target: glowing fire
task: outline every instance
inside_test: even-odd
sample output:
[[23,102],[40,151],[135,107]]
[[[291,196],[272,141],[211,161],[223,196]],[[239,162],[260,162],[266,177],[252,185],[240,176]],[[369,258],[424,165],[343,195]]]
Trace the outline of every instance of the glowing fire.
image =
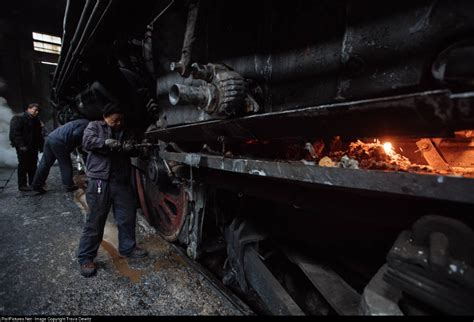
[[391,143],[389,142],[385,142],[383,145],[384,150],[387,155],[391,155],[395,154],[395,152]]

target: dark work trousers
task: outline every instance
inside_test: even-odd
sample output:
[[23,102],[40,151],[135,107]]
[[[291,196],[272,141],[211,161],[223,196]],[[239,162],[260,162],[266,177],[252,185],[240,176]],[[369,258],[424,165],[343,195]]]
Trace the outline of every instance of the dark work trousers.
[[43,187],[48,176],[51,168],[56,160],[58,160],[61,176],[62,182],[67,188],[74,186],[73,177],[73,172],[72,163],[70,155],[70,151],[67,150],[63,143],[57,140],[48,138],[44,145],[43,151],[43,155],[39,164],[33,183],[33,188],[38,188]]
[[[78,252],[78,260],[81,265],[85,263],[92,262],[96,256],[103,237],[104,229],[107,217],[112,206],[115,220],[118,228],[119,254],[123,255],[127,255],[132,252],[136,245],[135,237],[136,215],[136,207],[135,200],[131,184],[124,184],[89,178],[86,194],[86,199],[89,210],[81,237]],[[98,185],[102,186],[100,194],[98,192]]]
[[[38,149],[31,149],[31,148],[24,152],[17,148],[16,149],[18,160],[18,167],[17,171],[18,175],[18,187],[26,186],[28,182],[31,186],[37,168],[38,156]],[[28,181],[27,179],[28,176]]]

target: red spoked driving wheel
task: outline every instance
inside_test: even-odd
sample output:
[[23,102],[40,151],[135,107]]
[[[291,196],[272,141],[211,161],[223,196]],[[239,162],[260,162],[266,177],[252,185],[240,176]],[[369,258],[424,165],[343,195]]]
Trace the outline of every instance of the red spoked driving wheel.
[[138,194],[144,215],[152,226],[156,228],[162,237],[169,241],[176,241],[182,228],[188,211],[188,196],[184,185],[175,186],[171,184],[164,187],[160,187],[148,177],[147,173],[137,169],[136,177]]

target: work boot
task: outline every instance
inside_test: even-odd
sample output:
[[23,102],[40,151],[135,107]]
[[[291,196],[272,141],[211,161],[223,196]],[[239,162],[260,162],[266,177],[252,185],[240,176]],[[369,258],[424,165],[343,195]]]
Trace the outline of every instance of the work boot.
[[72,192],[77,190],[78,189],[80,188],[78,187],[74,185],[75,186],[68,187],[66,188],[66,192]]
[[90,277],[96,274],[97,273],[96,264],[92,262],[88,262],[90,263],[85,263],[80,265],[80,271],[82,276],[86,277]]
[[23,192],[26,192],[31,191],[31,188],[25,185],[21,185],[23,186],[19,186],[19,190]]
[[43,187],[33,187],[31,190],[37,193],[34,195],[38,195],[43,194],[47,192]]
[[148,252],[146,250],[139,247],[135,247],[130,253],[126,255],[120,254],[121,257],[132,258],[142,258],[147,256],[148,254]]

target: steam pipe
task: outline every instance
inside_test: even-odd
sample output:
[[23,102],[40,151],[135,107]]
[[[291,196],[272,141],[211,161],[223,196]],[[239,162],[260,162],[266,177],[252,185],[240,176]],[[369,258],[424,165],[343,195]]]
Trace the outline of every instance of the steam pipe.
[[64,72],[58,85],[57,94],[61,91],[63,85],[68,78],[67,74],[73,74],[69,72],[70,70],[74,71],[76,69],[78,62],[78,57],[82,55],[85,47],[89,42],[92,37],[95,33],[97,29],[98,25],[102,20],[109,8],[111,4],[112,0],[108,0],[107,5],[104,10],[100,10],[104,7],[103,5],[106,0],[97,0],[97,1],[88,20],[77,46]]
[[208,84],[202,80],[198,80],[191,78],[184,78],[177,73],[170,73],[158,79],[156,85],[156,96],[158,97],[164,95],[168,95],[171,88],[174,84],[193,86],[200,86]]
[[[108,2],[101,14],[99,19],[95,25],[94,29],[92,31],[89,35],[89,36],[85,42],[84,46],[82,46],[82,48],[80,51],[79,55],[82,56],[83,53],[89,44],[91,40],[95,35],[104,18],[108,12],[112,4],[113,0],[107,0]],[[98,0],[100,1],[102,0]]]
[[95,14],[97,10],[100,0],[95,0],[95,4],[91,10],[89,10],[89,6],[90,8],[93,0],[88,0],[87,5],[89,5],[83,12],[80,19],[81,27],[77,29],[70,46],[66,58],[65,63],[61,71],[60,79],[59,77],[57,87],[57,93],[59,93],[62,87],[62,85],[67,74],[70,69],[71,65],[76,57],[76,55],[78,48],[81,44],[81,40],[82,40],[85,33],[88,32],[89,26],[91,19]]
[[[77,42],[84,29],[84,25],[90,12],[92,0],[87,0],[82,11],[76,30],[69,44],[67,52],[62,64],[61,63],[61,57],[58,66],[57,71],[54,76],[53,81],[53,87],[58,84],[63,72],[69,63],[70,58],[73,52]],[[64,31],[66,29],[67,21],[65,21]],[[68,10],[69,12],[69,5]],[[63,55],[60,56],[63,57]],[[63,46],[64,48],[64,43]]]
[[59,56],[58,64],[55,70],[55,72],[53,76],[52,82],[53,88],[58,74],[58,66],[62,67],[63,62],[64,64],[65,55],[62,55],[62,53],[66,54],[66,48],[69,49],[70,40],[69,33],[66,29],[67,25],[66,24],[71,18],[72,20],[71,7],[71,1],[67,0],[66,5],[63,22],[63,33],[60,57]]
[[169,100],[172,105],[181,105],[190,104],[195,105],[201,108],[204,108],[210,105],[213,100],[215,96],[212,89],[212,86],[189,86],[176,84],[171,87],[169,94]]
[[78,46],[79,53],[74,57],[76,57],[73,61],[73,66],[71,71],[67,77],[68,74],[65,75],[65,80],[62,82],[64,83],[69,79],[70,75],[73,75],[76,71],[80,62],[79,57],[82,57],[83,54],[89,44],[91,40],[95,35],[98,28],[101,24],[109,9],[113,1],[114,0],[109,0],[109,1],[106,7],[103,11],[99,19],[95,25],[95,28],[94,28],[85,42],[83,46],[79,47]]

